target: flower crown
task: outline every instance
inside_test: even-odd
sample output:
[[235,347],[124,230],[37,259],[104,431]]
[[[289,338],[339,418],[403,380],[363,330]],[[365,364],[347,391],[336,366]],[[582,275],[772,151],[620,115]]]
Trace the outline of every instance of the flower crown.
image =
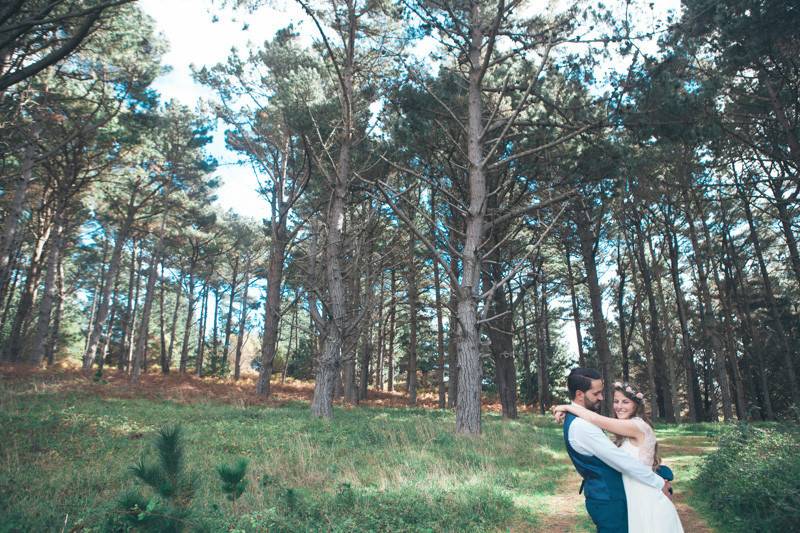
[[644,400],[644,394],[635,390],[631,385],[626,382],[624,383],[618,381],[614,383],[615,390],[618,390],[629,395],[638,403],[642,403]]

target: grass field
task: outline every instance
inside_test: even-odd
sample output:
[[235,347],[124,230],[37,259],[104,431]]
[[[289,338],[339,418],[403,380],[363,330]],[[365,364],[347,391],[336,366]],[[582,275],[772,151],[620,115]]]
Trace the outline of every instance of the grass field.
[[[122,493],[137,485],[129,469],[142,455],[152,453],[153,433],[163,425],[179,423],[185,432],[186,470],[193,476],[195,489],[186,526],[188,530],[248,531],[544,531],[563,510],[553,506],[570,506],[575,516],[568,530],[587,531],[588,521],[580,509],[581,498],[570,490],[566,500],[554,500],[576,476],[564,453],[560,427],[545,418],[526,414],[517,421],[502,421],[497,414],[484,414],[484,435],[474,439],[453,436],[453,413],[433,410],[373,407],[337,408],[333,422],[312,419],[304,401],[270,405],[99,396],[95,392],[54,387],[33,379],[4,379],[0,387],[0,531],[103,531],[118,517],[117,501]],[[707,447],[716,427],[678,426],[661,431],[666,457],[674,457],[687,480],[702,447],[692,448],[692,440]],[[219,463],[230,463],[240,456],[249,460],[247,491],[236,503],[224,498],[215,469]]]

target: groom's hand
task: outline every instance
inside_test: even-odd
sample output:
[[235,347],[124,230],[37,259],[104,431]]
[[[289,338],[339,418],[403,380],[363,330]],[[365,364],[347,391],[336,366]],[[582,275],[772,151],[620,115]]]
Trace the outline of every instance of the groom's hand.
[[666,480],[665,479],[664,487],[663,485],[662,491],[666,497],[668,497],[671,501],[672,499],[672,487],[670,482]]

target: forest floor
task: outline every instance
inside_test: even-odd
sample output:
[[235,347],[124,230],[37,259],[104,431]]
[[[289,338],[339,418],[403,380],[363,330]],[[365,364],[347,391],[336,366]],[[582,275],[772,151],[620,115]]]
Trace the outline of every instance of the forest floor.
[[[118,499],[124,491],[136,486],[128,468],[152,447],[152,433],[166,424],[181,423],[187,444],[186,462],[195,480],[195,496],[191,506],[193,520],[211,530],[267,531],[350,530],[416,531],[593,531],[577,491],[580,482],[564,453],[559,427],[547,418],[524,412],[518,421],[502,421],[497,403],[486,400],[483,436],[474,440],[452,435],[453,413],[438,410],[435,393],[421,394],[419,407],[409,410],[402,392],[370,391],[370,397],[357,408],[338,406],[333,423],[311,419],[306,411],[314,386],[301,382],[273,383],[271,400],[255,398],[253,376],[234,381],[188,376],[146,374],[140,384],[132,387],[123,376],[110,371],[99,380],[70,368],[41,371],[0,366],[0,424],[6,434],[0,442],[0,531],[99,531],[119,518]],[[713,532],[693,509],[689,481],[695,474],[700,457],[714,447],[715,425],[658,427],[661,455],[676,472],[676,502],[687,532]],[[222,498],[214,466],[241,457],[249,459],[249,488],[233,505]]]

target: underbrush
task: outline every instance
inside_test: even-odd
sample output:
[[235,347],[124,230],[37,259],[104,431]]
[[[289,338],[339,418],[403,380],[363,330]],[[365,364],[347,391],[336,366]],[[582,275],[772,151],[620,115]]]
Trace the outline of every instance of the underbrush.
[[794,531],[800,520],[800,431],[796,426],[780,427],[757,427],[746,424],[739,424],[728,428],[721,433],[717,450],[706,457],[701,466],[693,487],[698,499],[706,505],[711,513],[727,532],[763,532]]

